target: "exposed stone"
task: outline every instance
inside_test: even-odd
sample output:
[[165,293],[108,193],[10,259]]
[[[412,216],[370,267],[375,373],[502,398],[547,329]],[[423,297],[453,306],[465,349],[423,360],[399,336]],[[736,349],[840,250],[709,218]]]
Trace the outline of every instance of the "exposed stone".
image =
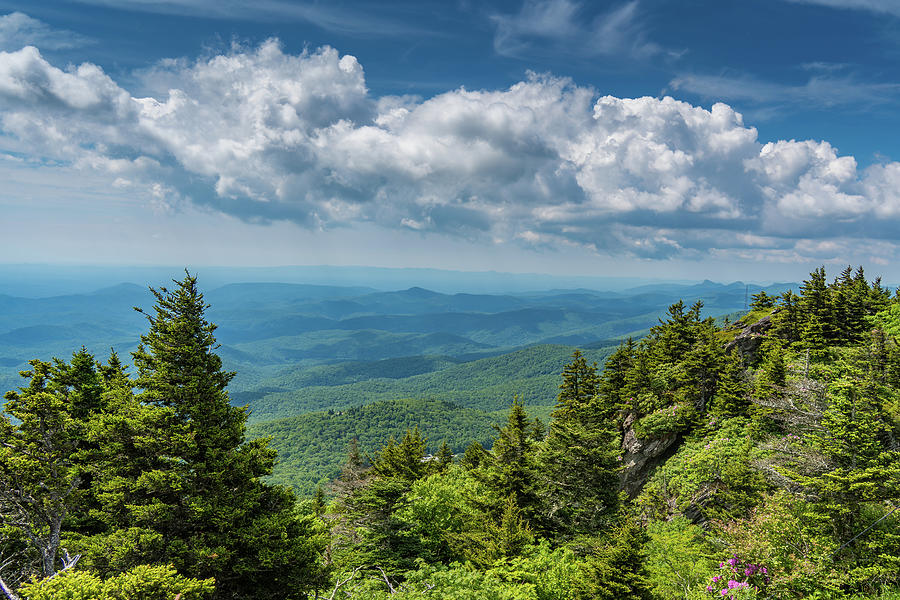
[[[767,315],[754,323],[744,327],[737,335],[736,337],[725,345],[726,352],[730,352],[733,348],[737,348],[748,361],[753,362],[761,344],[765,339],[765,335],[772,326],[772,315]],[[739,321],[734,324],[739,326],[743,324]]]
[[622,458],[623,468],[620,474],[620,488],[631,497],[637,496],[655,467],[663,463],[674,451],[679,435],[674,433],[658,438],[641,439],[636,436],[633,427],[635,419],[635,413],[630,413],[626,418],[623,424],[624,433],[622,446],[623,454]]

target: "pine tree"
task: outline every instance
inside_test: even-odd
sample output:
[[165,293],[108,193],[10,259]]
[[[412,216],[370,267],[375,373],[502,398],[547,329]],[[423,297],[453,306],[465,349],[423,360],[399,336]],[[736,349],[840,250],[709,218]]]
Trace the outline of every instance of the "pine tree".
[[403,438],[399,443],[392,437],[379,453],[372,459],[373,469],[380,477],[393,477],[402,479],[411,483],[429,474],[432,468],[424,459],[426,454],[427,439],[422,436],[418,426],[411,429],[407,429]]
[[801,320],[800,311],[798,306],[800,299],[791,289],[782,294],[779,301],[778,310],[772,317],[772,334],[791,343],[796,342],[800,340],[801,326]]
[[415,481],[428,475],[434,470],[433,461],[424,461],[427,441],[417,427],[407,430],[399,443],[393,438],[371,459],[372,467],[369,476],[356,482],[342,481],[347,474],[352,477],[360,460],[355,443],[351,446],[350,458],[342,474],[337,504],[339,515],[334,531],[334,549],[350,567],[359,567],[376,565],[394,574],[411,569],[421,548],[416,538],[407,534],[410,525],[393,516],[397,505],[408,492]]
[[138,373],[135,385],[141,392],[134,397],[126,386],[112,391],[109,401],[114,408],[100,424],[97,435],[104,458],[100,495],[108,533],[93,540],[93,563],[112,572],[122,572],[141,563],[172,563],[186,576],[202,579],[215,577],[217,599],[269,598],[274,594],[299,594],[321,581],[316,558],[319,543],[311,534],[310,523],[294,515],[294,495],[287,489],[262,483],[260,477],[270,474],[276,456],[265,440],[244,441],[246,410],[231,405],[225,388],[234,374],[222,370],[222,361],[215,353],[214,325],[205,319],[206,304],[193,276],[189,274],[172,289],[151,289],[156,301],[153,311],[145,314],[151,327],[133,356]]
[[556,408],[556,418],[562,417],[564,413],[571,411],[576,412],[586,405],[598,392],[599,380],[596,363],[589,365],[580,350],[575,350],[569,363],[564,367],[562,375],[563,381],[560,385]]
[[439,448],[437,453],[434,458],[435,468],[433,469],[437,472],[444,472],[449,466],[453,464],[454,457],[453,453],[448,444],[444,441]]
[[848,542],[853,535],[860,532],[869,524],[861,520],[862,504],[896,500],[900,478],[900,453],[885,434],[890,429],[882,412],[886,390],[871,379],[844,365],[844,373],[829,385],[827,391],[827,407],[821,419],[821,431],[811,439],[827,462],[827,468],[805,473],[785,468],[783,472],[818,498],[813,510],[823,515],[838,543]]
[[768,294],[763,290],[761,290],[750,298],[752,299],[750,306],[751,309],[766,309],[774,307],[778,296],[772,296]]
[[780,397],[783,393],[786,383],[787,370],[784,358],[784,352],[779,342],[772,339],[763,344],[761,351],[763,357],[758,374],[754,392],[757,397],[762,399],[774,396]]
[[483,465],[487,465],[490,460],[490,456],[484,448],[479,442],[472,442],[466,449],[459,463],[465,468],[470,470],[477,469]]
[[684,399],[692,401],[699,413],[705,411],[707,403],[712,399],[717,389],[724,360],[724,353],[721,343],[715,335],[716,330],[710,321],[698,325],[697,329],[696,340],[681,362],[681,371],[685,377],[682,386]]
[[823,266],[810,273],[810,278],[804,281],[801,287],[800,302],[802,313],[806,317],[801,328],[801,338],[806,348],[817,350],[825,347],[828,341],[833,339],[833,321],[828,287],[826,283],[826,274]]
[[602,396],[609,405],[614,406],[618,409],[624,408],[623,395],[626,385],[626,375],[630,370],[634,362],[636,347],[633,339],[629,336],[606,361],[598,386],[598,394]]

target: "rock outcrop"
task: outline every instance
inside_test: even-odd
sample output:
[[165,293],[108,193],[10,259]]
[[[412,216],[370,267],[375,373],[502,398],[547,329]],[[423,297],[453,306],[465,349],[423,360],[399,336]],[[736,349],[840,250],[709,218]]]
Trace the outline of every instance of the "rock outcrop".
[[[637,436],[634,430],[636,415],[631,412],[625,419],[622,425],[623,436],[622,445],[622,469],[620,473],[620,489],[626,492],[632,498],[638,495],[655,468],[662,464],[676,452],[682,440],[682,435],[674,433],[665,436],[644,439]],[[730,331],[739,330],[734,338],[725,344],[726,353],[736,348],[747,361],[753,361],[768,332],[772,326],[772,315],[768,315],[746,326],[742,321],[735,322]]]
[[[749,325],[743,326],[741,330],[734,339],[728,342],[725,346],[726,352],[729,352],[736,347],[748,361],[753,362],[756,355],[768,331],[772,326],[772,318],[773,315],[768,315]],[[737,321],[734,326],[742,326],[741,321]]]
[[626,418],[623,424],[624,435],[622,445],[622,463],[623,467],[620,473],[620,488],[630,497],[635,497],[643,487],[653,470],[671,456],[677,448],[677,442],[680,436],[674,433],[660,438],[653,438],[643,439],[636,436],[633,427],[636,416],[632,412]]

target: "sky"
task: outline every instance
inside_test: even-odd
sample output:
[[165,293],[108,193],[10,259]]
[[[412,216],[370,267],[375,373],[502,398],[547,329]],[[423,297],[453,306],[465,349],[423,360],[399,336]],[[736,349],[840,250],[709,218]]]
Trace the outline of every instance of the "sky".
[[0,0],[0,263],[277,266],[330,264],[600,276],[767,281],[799,279],[820,264],[834,274],[849,263],[896,282],[900,276],[900,0],[624,0],[403,1],[181,0]]

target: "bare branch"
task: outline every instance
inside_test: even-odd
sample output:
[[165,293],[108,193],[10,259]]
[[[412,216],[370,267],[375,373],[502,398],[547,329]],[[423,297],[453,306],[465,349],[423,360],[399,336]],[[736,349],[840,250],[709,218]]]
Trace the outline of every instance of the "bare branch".
[[353,569],[353,570],[345,579],[337,581],[333,590],[331,594],[327,600],[334,600],[337,594],[341,587],[342,587],[351,581],[364,566],[359,566]]
[[0,591],[2,591],[8,600],[21,600],[8,586],[0,575]]

